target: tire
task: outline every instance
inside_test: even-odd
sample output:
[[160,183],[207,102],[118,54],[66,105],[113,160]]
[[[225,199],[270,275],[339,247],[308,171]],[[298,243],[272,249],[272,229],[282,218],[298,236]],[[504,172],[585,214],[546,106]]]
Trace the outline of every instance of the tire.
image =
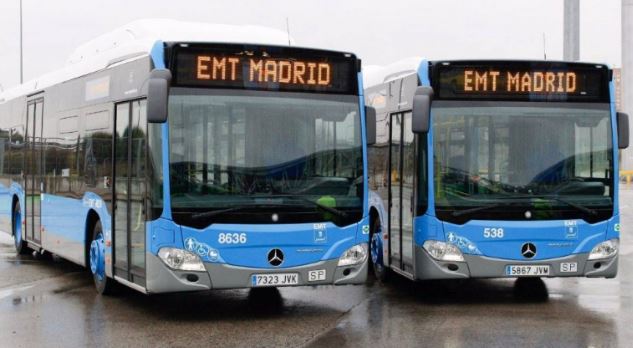
[[22,218],[20,204],[16,203],[13,210],[12,223],[12,232],[14,240],[14,245],[17,255],[26,255],[32,253],[32,250],[28,247],[26,242],[23,237],[22,222]]
[[382,283],[386,283],[389,279],[390,273],[390,269],[384,265],[383,258],[383,252],[384,244],[382,238],[382,230],[380,222],[377,217],[373,222],[370,231],[370,268],[373,272],[375,278]]
[[115,293],[116,288],[116,284],[115,280],[108,278],[105,273],[105,244],[101,222],[97,221],[93,227],[92,238],[89,250],[89,268],[93,277],[93,278],[97,292],[102,295],[111,295]]

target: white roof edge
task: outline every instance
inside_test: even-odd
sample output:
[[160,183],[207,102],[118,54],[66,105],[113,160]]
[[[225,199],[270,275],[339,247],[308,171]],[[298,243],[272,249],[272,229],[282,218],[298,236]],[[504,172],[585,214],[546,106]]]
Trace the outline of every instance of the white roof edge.
[[405,75],[408,75],[412,73],[416,73],[423,58],[421,57],[409,57],[384,66],[370,65],[363,68],[363,77],[364,87],[366,88],[381,84],[388,81],[396,79]]
[[138,59],[149,55],[153,46],[157,41],[210,42],[258,44],[282,46],[295,43],[287,33],[276,29],[259,26],[240,26],[193,22],[184,22],[167,19],[142,19],[130,23],[98,37],[76,48],[69,57],[64,67],[0,93],[0,104],[24,95],[35,92],[61,82],[68,81],[107,68],[112,64]]

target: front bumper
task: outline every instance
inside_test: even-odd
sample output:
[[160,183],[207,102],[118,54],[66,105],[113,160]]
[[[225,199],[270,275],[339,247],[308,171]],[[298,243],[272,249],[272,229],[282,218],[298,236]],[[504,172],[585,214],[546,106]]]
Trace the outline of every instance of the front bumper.
[[[335,285],[356,284],[362,284],[366,281],[368,265],[368,260],[360,264],[338,267],[338,259],[323,261],[311,264],[290,268],[268,269],[248,268],[216,263],[205,263],[206,272],[177,271],[168,268],[157,256],[147,253],[147,278],[146,287],[148,293],[182,292],[221,289],[252,288],[251,274],[299,273],[299,284],[293,286]],[[326,270],[325,280],[308,282],[308,273],[315,270]]]
[[[550,265],[550,277],[596,277],[613,278],[617,275],[618,265],[618,256],[599,260],[588,260],[589,253],[575,254],[559,258],[527,261],[502,259],[473,255],[464,255],[465,262],[448,262],[435,260],[422,247],[416,247],[416,278],[421,280],[432,279],[455,279],[478,278],[517,278],[512,276],[505,276],[505,268],[509,265]],[[561,264],[577,262],[577,272],[561,272]]]

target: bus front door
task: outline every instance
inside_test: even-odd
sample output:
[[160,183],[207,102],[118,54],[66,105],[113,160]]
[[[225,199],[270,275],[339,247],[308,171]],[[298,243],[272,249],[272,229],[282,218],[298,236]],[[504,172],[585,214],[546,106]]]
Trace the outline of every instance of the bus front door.
[[25,183],[25,198],[26,222],[25,229],[26,240],[41,246],[41,198],[44,183],[42,179],[43,155],[44,143],[42,137],[43,113],[43,98],[37,97],[28,101],[27,107],[25,159],[26,159],[24,175]]
[[144,287],[146,283],[145,263],[146,181],[147,122],[146,117],[146,103],[144,99],[117,104],[115,117],[114,152],[113,170],[114,174],[114,214],[113,218],[114,234],[114,274],[119,278]]
[[413,274],[413,233],[414,199],[415,195],[414,182],[416,166],[414,134],[412,130],[412,115],[409,111],[392,114],[390,118],[390,166],[389,189],[389,226],[391,246],[391,265],[409,274]]
[[402,113],[390,114],[390,157],[389,168],[390,172],[389,179],[389,209],[388,213],[389,217],[389,233],[391,265],[402,270],[402,249],[401,210],[402,202],[401,187],[402,161],[401,150],[402,128]]

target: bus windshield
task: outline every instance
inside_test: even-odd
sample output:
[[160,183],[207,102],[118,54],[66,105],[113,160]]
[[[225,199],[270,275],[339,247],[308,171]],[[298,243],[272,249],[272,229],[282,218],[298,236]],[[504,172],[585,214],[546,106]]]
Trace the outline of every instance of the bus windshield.
[[602,220],[611,216],[613,205],[613,155],[609,104],[539,103],[502,102],[494,104],[483,102],[435,102],[433,112],[433,153],[436,212],[441,219],[458,223],[470,220],[574,219],[581,218],[591,222]]
[[215,222],[232,223],[286,223],[331,221],[340,226],[359,220],[362,214],[363,190],[363,172],[361,131],[358,96],[350,96],[296,93],[212,90],[173,88],[169,103],[171,206],[177,223],[201,228]]

